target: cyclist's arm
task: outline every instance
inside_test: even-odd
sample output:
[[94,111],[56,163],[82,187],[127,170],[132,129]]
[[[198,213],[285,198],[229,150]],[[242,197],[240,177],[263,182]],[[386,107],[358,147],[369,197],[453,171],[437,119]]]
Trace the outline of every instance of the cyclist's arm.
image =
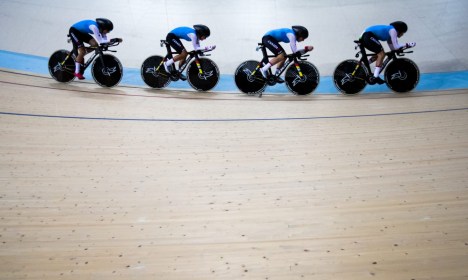
[[292,53],[296,53],[297,52],[296,37],[294,34],[290,33],[289,32],[286,36],[288,37],[290,41],[290,45]]
[[99,44],[108,43],[109,43],[109,41],[106,35],[102,35],[99,31],[98,27],[94,25],[90,25],[89,29],[93,32],[92,36],[96,39]]
[[186,35],[192,40],[193,48],[195,50],[201,50],[204,48],[200,47],[199,40],[195,33],[190,33]]
[[390,29],[389,33],[390,35],[390,39],[388,40],[388,44],[391,50],[397,50],[405,46],[398,43],[398,39],[397,33],[395,29]]

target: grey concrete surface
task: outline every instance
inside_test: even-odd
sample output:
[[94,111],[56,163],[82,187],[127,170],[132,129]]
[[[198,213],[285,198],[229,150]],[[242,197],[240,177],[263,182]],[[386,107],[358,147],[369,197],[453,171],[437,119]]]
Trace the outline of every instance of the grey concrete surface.
[[212,36],[203,44],[214,44],[218,46],[212,57],[218,64],[222,73],[231,75],[239,63],[247,59],[254,59],[261,56],[255,50],[256,44],[265,32],[271,29],[300,24],[306,26],[311,33],[305,44],[316,46],[309,59],[317,66],[322,75],[330,75],[337,64],[342,60],[353,57],[355,53],[353,40],[358,38],[365,26],[376,24],[385,24],[395,20],[405,20],[409,25],[409,32],[400,40],[418,42],[412,57],[418,64],[422,72],[440,72],[464,70],[468,69],[468,57],[464,51],[468,43],[468,1],[464,0],[350,0],[303,0],[289,1],[283,0],[233,1],[221,0],[187,1],[180,0],[162,1],[135,0],[99,1],[41,0],[43,1],[23,0],[10,1],[2,0],[0,4],[0,50],[5,50],[47,57],[56,49],[71,47],[66,42],[66,35],[71,24],[82,19],[92,19],[96,17],[108,17],[114,21],[115,27],[111,37],[124,37],[124,44],[119,47],[118,55],[125,67],[139,68],[143,60],[148,56],[154,54],[161,54],[165,51],[159,46],[159,40],[165,37],[168,31],[174,27],[199,23],[207,24],[212,29]]

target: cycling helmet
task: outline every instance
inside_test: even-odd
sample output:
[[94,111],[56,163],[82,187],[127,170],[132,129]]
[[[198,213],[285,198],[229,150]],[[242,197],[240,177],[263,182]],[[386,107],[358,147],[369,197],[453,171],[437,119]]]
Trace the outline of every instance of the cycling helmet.
[[408,27],[406,23],[402,21],[397,21],[390,23],[391,27],[392,25],[398,33],[406,33],[408,29]]
[[300,37],[304,39],[305,39],[309,36],[309,32],[308,32],[307,28],[306,28],[302,26],[292,26],[293,32],[294,30],[295,35],[298,39]]
[[103,18],[97,18],[96,20],[98,27],[101,33],[103,30],[107,30],[109,32],[113,30],[113,24],[109,19]]
[[193,26],[196,32],[197,37],[199,37],[199,38],[203,36],[205,37],[209,37],[210,35],[210,30],[206,25],[198,24]]

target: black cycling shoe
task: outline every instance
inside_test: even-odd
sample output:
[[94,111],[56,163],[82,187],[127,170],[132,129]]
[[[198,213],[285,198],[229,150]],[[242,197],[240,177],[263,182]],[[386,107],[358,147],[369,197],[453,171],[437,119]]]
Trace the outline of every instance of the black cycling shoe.
[[184,74],[180,73],[179,76],[179,77],[182,81],[186,81],[187,79],[187,78]]
[[282,78],[278,76],[277,78],[276,76],[276,82],[280,84],[284,83],[285,82]]
[[375,83],[379,84],[380,85],[384,84],[386,82],[383,80],[379,77],[378,77],[374,79]]

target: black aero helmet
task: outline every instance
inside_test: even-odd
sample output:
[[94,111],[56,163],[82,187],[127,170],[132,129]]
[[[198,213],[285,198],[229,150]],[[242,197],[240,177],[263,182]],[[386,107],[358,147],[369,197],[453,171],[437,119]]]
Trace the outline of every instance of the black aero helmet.
[[297,38],[300,37],[304,39],[305,39],[309,36],[309,32],[308,32],[307,28],[306,28],[302,26],[292,26],[292,30],[294,31],[295,35]]
[[98,25],[98,27],[101,33],[103,30],[107,30],[109,32],[113,30],[113,24],[109,19],[103,18],[97,18],[96,21]]
[[209,37],[210,35],[210,30],[206,25],[198,24],[193,26],[196,32],[197,37],[199,37],[199,38],[203,36],[205,37]]
[[408,27],[406,23],[402,21],[397,21],[390,23],[391,27],[392,25],[398,33],[406,33],[408,29]]

